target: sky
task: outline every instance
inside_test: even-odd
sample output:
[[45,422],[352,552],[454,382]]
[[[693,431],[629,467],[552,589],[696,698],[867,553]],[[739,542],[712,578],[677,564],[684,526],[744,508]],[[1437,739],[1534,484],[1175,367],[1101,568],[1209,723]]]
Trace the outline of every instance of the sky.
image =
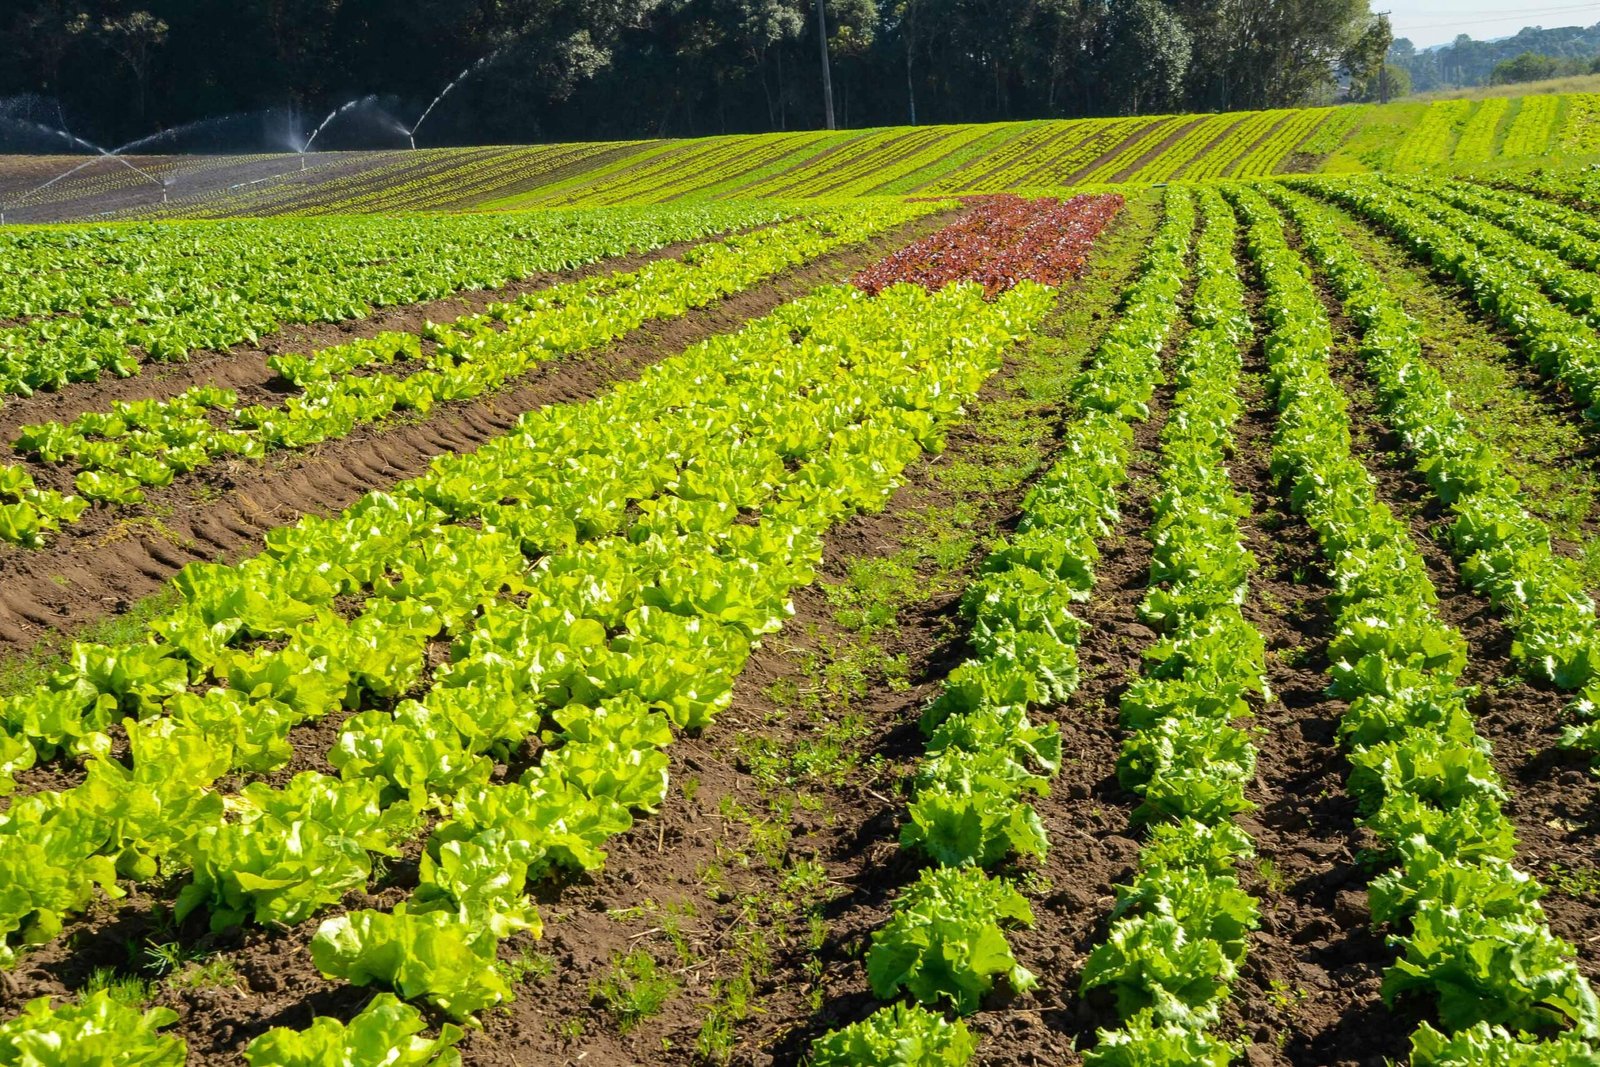
[[1509,36],[1526,26],[1558,27],[1575,25],[1590,26],[1600,22],[1600,0],[1581,2],[1577,0],[1526,0],[1520,5],[1512,0],[1372,0],[1372,11],[1390,11],[1396,38],[1410,38],[1419,49],[1452,41],[1459,32],[1481,40]]

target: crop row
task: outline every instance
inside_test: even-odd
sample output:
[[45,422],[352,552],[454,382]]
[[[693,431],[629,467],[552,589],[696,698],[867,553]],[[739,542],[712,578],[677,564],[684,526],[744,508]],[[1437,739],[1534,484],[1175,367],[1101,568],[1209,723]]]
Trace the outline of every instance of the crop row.
[[[989,304],[973,286],[927,292],[902,285],[873,300],[853,289],[826,289],[733,335],[702,344],[593,403],[541,410],[476,454],[438,460],[429,476],[368,498],[335,520],[311,520],[269,536],[267,554],[235,567],[193,566],[177,582],[184,604],[153,625],[150,640],[115,649],[81,646],[53,685],[13,703],[35,706],[74,691],[126,714],[129,763],[112,757],[98,734],[79,738],[89,780],[72,791],[23,797],[0,820],[0,864],[35,869],[30,900],[8,900],[9,944],[46,937],[114,875],[190,874],[179,907],[207,911],[214,923],[299,921],[366,880],[368,851],[390,849],[430,809],[448,816],[429,835],[418,891],[394,912],[356,912],[324,922],[311,951],[325,975],[384,985],[461,1017],[510,995],[492,960],[500,937],[538,925],[524,885],[555,866],[593,868],[605,840],[661,801],[670,728],[699,729],[724,705],[753,640],[782,623],[790,587],[809,578],[826,527],[855,508],[881,506],[905,462],[939,441],[939,427],[998,365],[1002,351],[1052,303],[1045,289],[1024,285]],[[288,727],[345,706],[354,710],[329,757],[341,779],[305,773],[283,788],[255,785],[226,807],[210,783],[241,759],[257,770],[283,765]],[[491,782],[491,754],[544,729],[542,762],[517,782]],[[451,642],[446,664],[427,681],[426,650],[443,636]]]
[[1321,154],[1315,151],[1323,140],[1331,143],[1327,151],[1337,147],[1337,137],[1342,136],[1344,113],[1352,109],[1308,109],[1295,110],[1243,159],[1237,160],[1232,168],[1221,173],[1240,178],[1259,177],[1279,172],[1286,160],[1294,153]]
[[1445,164],[1451,159],[1456,141],[1474,108],[1474,102],[1469,100],[1443,100],[1432,103],[1423,113],[1420,122],[1394,153],[1393,168],[1399,170],[1409,170]]
[[[1467,583],[1507,615],[1516,641],[1512,649],[1524,671],[1567,690],[1585,690],[1578,707],[1591,721],[1600,687],[1600,625],[1578,564],[1553,552],[1548,528],[1521,505],[1518,483],[1505,472],[1503,459],[1472,432],[1453,406],[1442,378],[1421,356],[1421,325],[1404,311],[1377,276],[1313,202],[1278,190],[1273,197],[1290,212],[1310,252],[1363,332],[1361,353],[1375,381],[1386,413],[1440,499],[1456,517],[1447,540]],[[1592,721],[1568,731],[1566,742],[1600,752],[1600,726]]]
[[1542,157],[1548,153],[1560,116],[1560,97],[1540,96],[1522,97],[1512,118],[1500,154],[1507,159]]
[[[1390,170],[1543,155],[1553,147],[1581,154],[1600,144],[1600,111],[1589,94],[1487,100],[1261,111],[1209,116],[1159,116],[710,137],[681,141],[595,142],[510,149],[430,150],[419,153],[373,153],[314,164],[307,175],[288,173],[258,187],[191,195],[169,205],[149,204],[119,212],[124,217],[213,217],[305,210],[319,213],[448,207],[486,203],[498,207],[631,204],[738,197],[898,195],[914,192],[970,193],[1052,189],[1075,184],[1260,176],[1280,171],[1292,157],[1325,160],[1336,171]],[[117,167],[97,180],[114,184],[142,180]],[[1151,151],[1168,136],[1181,133],[1159,154]],[[75,185],[62,196],[83,195]]]
[[619,142],[611,143],[529,147],[487,153],[483,159],[447,165],[441,159],[431,173],[418,174],[402,157],[387,174],[368,173],[330,190],[321,186],[280,207],[275,213],[326,215],[356,212],[388,212],[460,207],[512,185],[527,185],[549,175],[556,175],[597,157],[636,147],[644,142]]
[[673,143],[671,150],[636,158],[633,165],[619,171],[607,180],[594,182],[539,200],[544,204],[598,206],[645,202],[664,202],[677,198],[685,183],[702,182],[735,166],[751,163],[757,166],[768,159],[786,154],[795,136],[816,136],[789,134],[758,144],[740,143],[737,139],[709,138]]
[[[402,409],[426,413],[438,402],[472,399],[501,387],[542,363],[604,345],[651,320],[672,318],[773,277],[785,269],[865,239],[933,209],[938,205],[884,203],[823,212],[692,249],[681,259],[660,260],[632,272],[554,286],[447,325],[430,325],[420,334],[389,333],[310,354],[272,356],[268,362],[282,378],[303,390],[279,406],[236,409],[234,393],[200,386],[170,400],[117,403],[110,411],[85,413],[70,424],[49,422],[24,427],[15,447],[47,463],[76,465],[75,487],[85,498],[117,504],[141,503],[145,487],[170,485],[174,478],[226,457],[259,459],[272,449],[299,448],[344,436]],[[373,365],[397,361],[423,365],[407,375],[373,371]],[[28,543],[38,542],[38,531],[25,530]],[[424,359],[422,341],[434,346]]]
[[1360,126],[1370,109],[1370,105],[1354,105],[1328,109],[1326,117],[1295,150],[1319,165],[1341,149]]
[[1494,188],[1528,194],[1572,207],[1578,211],[1591,210],[1600,203],[1600,172],[1587,169],[1576,171],[1540,170],[1534,171],[1501,171],[1474,177],[1474,181],[1490,185]]
[[[88,501],[52,490],[39,488],[31,474],[20,465],[0,465],[0,542],[35,547],[42,545],[46,535],[78,520],[88,506]],[[0,782],[4,779],[4,763],[0,761]],[[0,750],[4,750],[4,742],[0,742]]]
[[[231,215],[338,214],[426,207],[449,203],[452,197],[476,185],[493,187],[510,179],[513,172],[532,176],[560,160],[581,159],[597,150],[597,146],[568,145],[519,148],[431,149],[410,153],[341,154],[336,160],[298,173],[289,157],[277,157],[284,170],[271,179],[226,192],[205,191],[174,197],[166,204],[151,203],[116,212],[111,217],[121,219],[193,219],[226,217]],[[324,178],[317,172],[325,168],[336,176]]]
[[1471,182],[1454,182],[1447,186],[1432,184],[1428,188],[1437,194],[1448,192],[1459,207],[1470,198],[1475,209],[1480,209],[1498,219],[1506,219],[1506,208],[1514,209],[1520,225],[1525,220],[1547,224],[1525,230],[1523,235],[1540,234],[1534,243],[1549,242],[1545,247],[1558,252],[1574,265],[1588,267],[1600,260],[1600,222],[1591,214],[1550,199],[1496,186]]
[[1426,182],[1412,178],[1391,177],[1387,180],[1397,189],[1401,200],[1475,244],[1487,255],[1538,281],[1549,296],[1592,327],[1600,323],[1600,280],[1587,270],[1574,270],[1562,261],[1564,256],[1592,254],[1591,243],[1566,233],[1565,229],[1510,209],[1488,198],[1452,188],[1455,183]]
[[1557,147],[1564,152],[1582,156],[1592,155],[1600,150],[1600,94],[1590,93],[1574,93],[1562,97],[1563,109]]
[[855,277],[854,283],[871,294],[905,281],[935,290],[960,279],[978,282],[991,297],[1025,279],[1055,286],[1081,272],[1099,234],[1123,206],[1120,195],[1082,195],[1063,202],[1051,198],[1025,199],[1013,196],[984,197],[955,224],[895,252]]
[[895,158],[880,160],[878,166],[858,173],[849,182],[830,180],[818,183],[806,195],[835,196],[884,195],[903,194],[926,183],[928,173],[942,171],[959,165],[974,146],[991,142],[997,131],[983,126],[942,127],[941,136]]
[[[1252,151],[1270,131],[1288,119],[1292,113],[1287,110],[1257,112],[1229,128],[1216,142],[1186,161],[1186,166],[1175,176],[1194,181],[1212,179],[1226,172]],[[1138,179],[1145,180],[1145,173],[1141,172]]]
[[[1147,120],[1123,119],[1075,132],[1069,138],[1049,142],[1032,156],[1017,158],[1003,170],[992,172],[982,181],[982,188],[991,191],[1024,188],[1051,188],[1075,184],[1077,176],[1103,156],[1125,142]],[[931,189],[955,188],[959,186],[953,176],[927,187]]]
[[[27,191],[27,186],[9,191],[5,198],[8,207],[31,207],[99,197],[129,189],[152,189],[149,180],[115,160],[102,159],[89,161],[80,156],[53,157],[53,169],[34,180],[41,181],[60,175],[74,165],[89,162],[89,166],[45,187]],[[269,154],[252,154],[218,158],[205,156],[123,157],[154,177],[166,181],[180,181],[197,177],[219,168],[270,162],[283,157]]]
[[1227,157],[1221,154],[1222,146],[1236,129],[1249,123],[1263,115],[1271,116],[1270,111],[1244,115],[1228,112],[1224,112],[1204,118],[1181,138],[1129,177],[1131,181],[1165,182],[1179,175],[1203,158],[1226,163]]
[[1031,713],[1064,702],[1077,687],[1080,622],[1069,609],[1092,594],[1098,542],[1109,536],[1117,519],[1117,492],[1126,479],[1132,420],[1145,418],[1161,375],[1160,352],[1177,315],[1195,212],[1187,192],[1168,195],[1166,217],[1089,370],[1073,385],[1073,400],[1082,413],[1063,433],[1062,459],[1028,492],[1017,531],[990,555],[961,603],[974,656],[953,670],[920,721],[927,742],[900,842],[934,861],[898,898],[887,924],[875,932],[866,964],[874,995],[888,1001],[904,989],[920,1006],[892,1006],[818,1039],[813,1050],[817,1067],[867,1067],[909,1060],[901,1050],[925,1046],[931,1063],[966,1064],[976,1048],[967,1027],[930,1011],[947,1003],[959,1016],[973,1013],[1000,979],[1018,993],[1032,987],[1035,977],[1016,960],[1003,928],[1032,922],[1031,908],[1011,880],[985,873],[1011,855],[1043,857],[1049,838],[1029,798],[1046,790],[1062,759],[1060,732],[1053,723],[1036,724]]
[[1142,159],[1170,136],[1197,122],[1194,118],[1185,116],[1173,116],[1148,121],[1140,126],[1122,143],[1095,163],[1093,167],[1075,177],[1076,183],[1091,184],[1115,182],[1125,171],[1131,172]]
[[[745,156],[738,165],[685,174],[681,182],[669,188],[672,198],[741,198],[751,195],[744,191],[810,158],[824,147],[852,135],[848,133],[806,131],[786,136],[770,145],[745,145]],[[652,198],[658,197],[661,192],[652,192]]]
[[1242,367],[1240,345],[1251,333],[1233,250],[1238,233],[1231,212],[1213,189],[1201,199],[1207,226],[1197,252],[1198,279],[1190,318],[1194,327],[1180,347],[1173,411],[1162,432],[1162,462],[1147,536],[1153,547],[1148,590],[1138,611],[1161,636],[1145,654],[1147,667],[1120,697],[1121,723],[1128,732],[1117,765],[1118,779],[1141,800],[1133,818],[1149,830],[1132,881],[1120,887],[1107,938],[1089,954],[1081,988],[1113,991],[1121,1026],[1103,1031],[1085,1061],[1098,1067],[1167,1062],[1218,1065],[1229,1063],[1239,1050],[1213,1034],[1259,918],[1256,902],[1239,886],[1235,864],[1255,854],[1249,837],[1231,817],[1252,807],[1244,792],[1254,775],[1256,749],[1234,721],[1250,714],[1249,699],[1265,694],[1265,641],[1241,613],[1255,561],[1244,547],[1238,523],[1250,504],[1232,488],[1227,465],[1234,425],[1243,407],[1236,396]]
[[1012,168],[1024,163],[1031,166],[1036,155],[1057,153],[1061,144],[1076,144],[1089,134],[1090,125],[1041,120],[1012,127],[1001,127],[996,130],[997,138],[973,143],[983,146],[983,150],[957,159],[951,169],[935,180],[925,181],[917,187],[920,191],[931,192],[947,187],[973,192],[1002,192],[1018,188]]
[[[100,223],[156,219],[187,220],[245,214],[241,209],[253,196],[265,194],[273,200],[287,184],[306,189],[356,169],[373,166],[386,152],[355,152],[307,159],[304,170],[283,153],[244,156],[180,157],[187,165],[163,169],[172,184],[158,198],[147,181],[118,166],[115,172],[133,180],[121,182],[141,191],[144,195],[118,199],[119,208],[89,215],[84,221]],[[92,206],[104,191],[70,177],[61,183],[61,200],[82,199]],[[247,184],[235,183],[233,179],[252,175]]]
[[1483,163],[1493,158],[1495,139],[1500,126],[1507,115],[1510,102],[1509,98],[1491,98],[1479,102],[1462,129],[1460,137],[1451,155],[1452,161],[1458,163]]
[[704,143],[705,138],[686,140],[657,139],[635,143],[632,149],[608,154],[593,166],[568,174],[556,176],[549,183],[484,199],[477,206],[484,210],[518,210],[547,206],[558,203],[569,204],[581,199],[576,193],[589,186],[601,187],[619,176],[664,157]]
[[748,190],[752,195],[773,196],[840,196],[863,195],[910,173],[915,173],[946,154],[952,141],[957,145],[984,135],[988,131],[978,126],[934,126],[912,129],[890,129],[871,135],[852,147],[860,150],[842,151],[798,168],[765,185]]
[[375,306],[411,303],[516,280],[543,271],[567,269],[602,258],[782,219],[794,212],[781,207],[732,204],[524,215],[281,220],[13,231],[0,236],[0,256],[16,268],[0,277],[0,317],[23,320],[0,329],[0,392],[23,393],[96,378],[103,370],[124,376],[138,373],[141,359],[180,360],[190,352],[255,341],[284,324],[360,318]]
[[1535,280],[1511,262],[1487,253],[1474,237],[1490,242],[1493,248],[1506,248],[1505,240],[1492,237],[1485,223],[1474,227],[1467,236],[1405,202],[1394,188],[1372,181],[1296,183],[1297,187],[1349,208],[1393,233],[1414,255],[1460,282],[1480,308],[1505,327],[1540,373],[1556,378],[1581,402],[1592,407],[1600,397],[1600,338],[1581,320],[1551,302]]
[[1409,994],[1429,995],[1443,1033],[1424,1021],[1412,1036],[1413,1065],[1590,1062],[1589,1040],[1600,1038],[1600,1006],[1574,963],[1574,950],[1550,932],[1538,900],[1545,889],[1514,865],[1515,831],[1501,808],[1506,795],[1466,703],[1471,692],[1460,684],[1467,644],[1436,612],[1437,595],[1407,528],[1377,496],[1373,477],[1353,455],[1345,395],[1329,374],[1332,328],[1301,259],[1287,244],[1276,210],[1252,190],[1232,191],[1249,221],[1248,246],[1265,282],[1269,378],[1279,417],[1272,451],[1272,472],[1290,484],[1289,500],[1317,535],[1334,595],[1333,635],[1327,651],[1332,695],[1349,703],[1339,728],[1351,765],[1348,785],[1391,867],[1372,880],[1368,904],[1375,922],[1388,925],[1400,956],[1383,977],[1385,1000]]

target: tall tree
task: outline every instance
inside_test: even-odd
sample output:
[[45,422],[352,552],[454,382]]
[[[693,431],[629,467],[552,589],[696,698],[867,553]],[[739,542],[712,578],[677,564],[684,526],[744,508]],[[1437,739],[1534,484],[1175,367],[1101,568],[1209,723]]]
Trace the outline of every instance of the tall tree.
[[103,18],[99,28],[99,35],[109,48],[121,58],[133,75],[137,89],[138,117],[141,122],[147,117],[147,88],[151,65],[156,53],[166,41],[170,26],[146,10],[135,10],[123,18]]
[[1113,6],[1105,25],[1105,46],[1103,67],[1108,94],[1120,110],[1128,114],[1143,114],[1177,109],[1192,56],[1192,39],[1181,20],[1157,0],[1124,0]]

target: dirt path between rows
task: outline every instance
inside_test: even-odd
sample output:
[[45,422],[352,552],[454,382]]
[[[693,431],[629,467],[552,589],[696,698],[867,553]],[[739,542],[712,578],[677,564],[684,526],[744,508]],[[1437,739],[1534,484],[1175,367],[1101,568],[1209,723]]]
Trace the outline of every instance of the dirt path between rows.
[[1077,1049],[1093,1045],[1097,1029],[1115,1026],[1119,1020],[1110,1002],[1098,994],[1079,996],[1080,973],[1089,953],[1106,939],[1117,887],[1133,878],[1142,837],[1131,821],[1139,798],[1121,786],[1114,771],[1126,733],[1120,725],[1120,696],[1141,671],[1143,653],[1157,637],[1139,618],[1137,609],[1148,586],[1152,544],[1142,535],[1152,520],[1151,504],[1159,462],[1159,433],[1169,414],[1173,390],[1169,384],[1156,391],[1150,420],[1136,425],[1129,480],[1119,494],[1121,519],[1109,541],[1103,542],[1091,599],[1075,611],[1086,625],[1079,647],[1080,684],[1066,705],[1046,716],[1060,728],[1065,759],[1051,794],[1034,804],[1052,840],[1042,871],[1043,896],[1034,901],[1036,924],[1010,937],[1019,961],[1040,976],[1038,989],[1014,1009],[980,1015],[983,1063],[1009,1067],[1040,1063],[1077,1063]]
[[672,321],[650,323],[611,346],[547,364],[495,394],[469,402],[441,405],[425,419],[405,424],[398,420],[306,451],[278,453],[263,464],[237,462],[215,466],[151,495],[143,507],[87,516],[42,550],[0,550],[0,647],[24,651],[51,634],[70,633],[91,620],[127,609],[131,603],[153,592],[187,562],[225,558],[256,551],[266,530],[295,521],[305,513],[334,514],[370,491],[425,472],[433,456],[469,451],[513,425],[520,414],[547,404],[581,401],[710,335],[731,331],[822,284],[840,281],[894,249],[937,229],[955,215],[951,212],[922,217],[872,241],[785,273],[774,281]]
[[1387,1057],[1402,1061],[1411,1023],[1395,1018],[1384,1005],[1378,987],[1393,953],[1367,923],[1366,876],[1358,857],[1374,840],[1356,825],[1357,808],[1344,786],[1349,769],[1335,732],[1346,705],[1324,695],[1332,606],[1315,533],[1290,509],[1286,488],[1271,477],[1269,467],[1276,413],[1263,390],[1266,362],[1259,338],[1244,360],[1246,409],[1234,431],[1236,451],[1230,470],[1237,490],[1252,497],[1253,510],[1241,523],[1247,546],[1259,562],[1242,612],[1266,639],[1271,702],[1259,709],[1254,724],[1258,758],[1255,782],[1246,795],[1258,808],[1238,819],[1257,845],[1257,861],[1240,865],[1241,882],[1259,901],[1262,927],[1254,933],[1225,1023],[1246,1039],[1249,1067],[1290,1064],[1302,1067],[1379,1067]]

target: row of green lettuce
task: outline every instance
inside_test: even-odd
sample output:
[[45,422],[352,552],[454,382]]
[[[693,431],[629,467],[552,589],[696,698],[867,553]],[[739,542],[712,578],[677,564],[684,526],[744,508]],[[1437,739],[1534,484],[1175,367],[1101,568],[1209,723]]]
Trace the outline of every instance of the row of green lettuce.
[[464,215],[284,219],[8,229],[0,238],[0,257],[9,267],[0,280],[0,395],[59,389],[107,374],[135,376],[147,361],[186,360],[191,352],[251,343],[286,325],[360,319],[377,307],[413,303],[494,286],[607,258],[787,218],[795,210],[775,202]]
[[[990,305],[968,286],[932,294],[902,286],[873,301],[852,289],[825,289],[731,336],[712,339],[590,404],[544,409],[474,455],[438,460],[429,476],[368,498],[335,520],[310,519],[270,537],[268,552],[237,567],[193,566],[178,581],[184,604],[154,625],[149,642],[101,652],[119,662],[96,676],[101,698],[125,711],[131,763],[112,758],[103,735],[85,735],[87,782],[73,791],[22,796],[0,820],[0,865],[40,867],[78,891],[76,899],[35,899],[7,912],[11,943],[45,937],[114,875],[186,877],[179,909],[207,911],[214,926],[251,921],[288,925],[312,916],[370,877],[370,858],[430,824],[417,892],[391,912],[359,911],[324,921],[312,942],[313,961],[327,976],[388,987],[462,1019],[511,995],[494,959],[502,937],[539,928],[526,883],[557,868],[592,869],[604,860],[603,843],[662,800],[671,728],[698,729],[724,704],[754,639],[782,624],[790,588],[809,579],[826,527],[857,508],[880,506],[906,462],[940,440],[940,426],[998,365],[1002,351],[1048,309],[1049,291],[1027,284]],[[346,720],[328,757],[340,779],[305,772],[280,789],[257,783],[226,799],[212,787],[221,772],[283,739],[261,719],[291,723],[367,706]],[[532,735],[542,743],[539,763],[516,782],[492,782],[493,761]],[[449,661],[426,680],[424,655],[441,635],[450,638]],[[205,729],[186,716],[207,703],[223,710]],[[45,1007],[24,1028],[47,1033],[54,1017]],[[303,1062],[257,1052],[254,1063]]]
[[[1600,396],[1600,341],[1583,316],[1551,300],[1525,264],[1538,263],[1545,274],[1560,268],[1558,258],[1531,248],[1489,223],[1453,209],[1438,200],[1373,179],[1347,181],[1296,181],[1289,184],[1344,206],[1384,227],[1417,257],[1458,281],[1481,309],[1510,333],[1537,369],[1566,386],[1581,403],[1593,407]],[[1570,219],[1577,214],[1557,205],[1547,205],[1536,210],[1554,213],[1550,218]]]
[[[270,450],[302,448],[347,435],[402,410],[426,415],[438,402],[471,400],[499,388],[545,362],[603,346],[649,321],[675,318],[825,254],[862,241],[937,208],[938,204],[875,203],[826,211],[693,248],[680,259],[664,259],[630,272],[553,286],[446,325],[429,324],[419,333],[390,332],[316,352],[269,357],[268,364],[285,382],[299,388],[280,405],[236,408],[237,396],[230,390],[201,385],[169,400],[118,402],[107,411],[87,412],[69,423],[54,421],[24,426],[14,447],[44,463],[73,465],[76,489],[87,500],[127,505],[143,502],[145,488],[169,486],[174,479],[226,457],[260,459]],[[0,539],[33,546],[83,509],[66,516],[50,497],[19,498],[9,507],[0,507]],[[383,373],[373,368],[400,360],[422,366],[407,374]],[[424,357],[424,339],[433,347]]]
[[1332,327],[1301,258],[1287,243],[1277,211],[1256,191],[1235,188],[1229,193],[1247,218],[1249,250],[1264,281],[1270,392],[1279,412],[1270,469],[1289,484],[1289,500],[1318,536],[1336,611],[1328,650],[1331,696],[1349,702],[1338,729],[1351,766],[1348,784],[1387,866],[1371,883],[1368,902],[1374,922],[1388,925],[1400,958],[1385,972],[1382,989],[1387,1001],[1403,995],[1428,996],[1441,1030],[1424,1021],[1411,1036],[1411,1062],[1419,1067],[1593,1063],[1592,1041],[1600,1040],[1600,1005],[1575,964],[1573,947],[1551,934],[1539,901],[1545,888],[1513,864],[1516,835],[1502,808],[1506,795],[1466,703],[1472,692],[1459,682],[1467,657],[1465,640],[1437,615],[1437,595],[1407,528],[1377,496],[1374,478],[1353,455],[1345,395],[1329,374]]
[[1232,817],[1253,807],[1245,794],[1255,775],[1256,748],[1235,721],[1251,715],[1250,699],[1267,696],[1264,637],[1242,614],[1256,561],[1244,546],[1239,520],[1250,513],[1250,500],[1233,489],[1227,463],[1240,413],[1241,346],[1252,334],[1234,251],[1239,234],[1234,216],[1215,189],[1201,192],[1205,231],[1197,247],[1197,275],[1189,331],[1177,353],[1175,398],[1161,434],[1161,460],[1147,537],[1153,545],[1148,587],[1138,612],[1159,637],[1144,653],[1145,668],[1120,697],[1120,720],[1127,733],[1117,765],[1119,782],[1141,799],[1133,820],[1149,830],[1131,883],[1119,887],[1107,939],[1088,956],[1081,979],[1082,990],[1110,989],[1122,1025],[1101,1031],[1084,1061],[1096,1067],[1182,1063],[1226,1067],[1242,1050],[1213,1033],[1248,949],[1248,934],[1259,922],[1257,902],[1240,887],[1235,865],[1254,855],[1253,843]]
[[1082,626],[1070,608],[1092,594],[1099,542],[1110,535],[1118,518],[1117,491],[1126,482],[1133,421],[1145,419],[1161,375],[1160,354],[1179,312],[1196,212],[1187,192],[1174,190],[1135,281],[1071,396],[1081,414],[1063,433],[1060,459],[1029,492],[1017,531],[989,556],[961,602],[973,656],[953,671],[920,720],[927,742],[900,842],[934,861],[896,900],[889,921],[874,934],[865,967],[875,997],[887,1001],[908,993],[914,1004],[894,1003],[816,1040],[812,1051],[816,1067],[969,1063],[977,1043],[962,1020],[950,1021],[935,1008],[970,1016],[1002,979],[1016,993],[1032,988],[1037,978],[1018,962],[1005,936],[1005,927],[1034,921],[1028,902],[1011,879],[986,871],[1015,857],[1043,858],[1049,839],[1030,797],[1046,792],[1063,756],[1058,726],[1033,722],[1029,713],[1063,703],[1078,686],[1077,647]]
[[[1275,189],[1271,195],[1290,210],[1345,308],[1363,331],[1362,354],[1374,371],[1387,418],[1394,422],[1432,488],[1456,516],[1449,529],[1449,545],[1465,580],[1506,616],[1516,640],[1512,651],[1525,673],[1581,695],[1571,706],[1578,721],[1565,732],[1563,744],[1600,753],[1600,621],[1578,564],[1553,550],[1548,528],[1521,504],[1518,486],[1495,451],[1475,435],[1452,406],[1443,381],[1421,356],[1421,327],[1386,290],[1378,276],[1343,240],[1334,221],[1307,199]],[[1499,305],[1505,321],[1560,320],[1566,347],[1557,348],[1553,333],[1537,348],[1530,332],[1518,337],[1527,352],[1559,353],[1559,378],[1589,404],[1596,399],[1578,390],[1591,371],[1600,376],[1600,338],[1586,325],[1543,300],[1512,259],[1491,260],[1512,237],[1491,235],[1492,224],[1475,219],[1460,232],[1483,235],[1486,244],[1476,251],[1448,247],[1476,272],[1466,277],[1512,277]],[[1414,193],[1415,202],[1431,202],[1444,223],[1429,214],[1407,240],[1464,242],[1446,224],[1466,214],[1444,206],[1444,198],[1484,205],[1505,194],[1451,193],[1429,184],[1429,194]],[[1388,200],[1389,192],[1317,187],[1320,194],[1363,211],[1380,212],[1385,225],[1397,228],[1415,220],[1406,201]],[[1532,226],[1545,208],[1529,205],[1513,208]],[[1486,283],[1473,285],[1475,293],[1488,292]]]
[[1591,210],[1600,205],[1600,171],[1590,166],[1580,169],[1536,167],[1530,170],[1520,169],[1490,172],[1474,176],[1474,180],[1483,182],[1507,191],[1530,194],[1546,199],[1552,199],[1578,208]]
[[1548,527],[1524,508],[1516,480],[1506,472],[1503,458],[1472,432],[1463,416],[1452,406],[1447,386],[1421,353],[1422,325],[1409,315],[1342,235],[1335,220],[1310,200],[1282,190],[1272,190],[1273,199],[1289,212],[1313,257],[1361,331],[1360,353],[1376,382],[1385,417],[1395,426],[1430,486],[1456,517],[1448,528],[1448,546],[1459,563],[1463,579],[1506,615],[1515,639],[1512,651],[1526,673],[1549,681],[1563,689],[1584,691],[1574,706],[1580,721],[1567,729],[1562,743],[1600,753],[1600,728],[1595,711],[1596,686],[1600,686],[1600,627],[1578,563],[1553,551]]

